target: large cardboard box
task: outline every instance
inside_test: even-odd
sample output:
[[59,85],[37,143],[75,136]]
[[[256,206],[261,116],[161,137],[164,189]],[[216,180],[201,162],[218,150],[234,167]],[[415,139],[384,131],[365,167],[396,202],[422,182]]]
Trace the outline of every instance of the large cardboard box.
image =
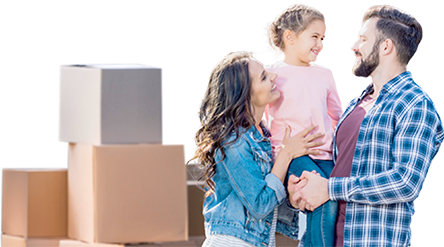
[[184,154],[184,147],[180,145],[156,145],[152,144],[138,145],[108,145],[96,146],[84,144],[69,144],[68,186],[68,236],[73,239],[81,240],[91,243],[127,243],[150,242],[181,241],[188,240],[187,193]]
[[59,247],[59,242],[63,239],[67,239],[65,238],[27,238],[15,236],[7,235],[3,234],[1,238],[2,240],[2,247]]
[[59,247],[197,247],[196,243],[192,241],[184,241],[172,242],[152,243],[129,244],[115,244],[93,243],[88,243],[80,241],[74,240],[61,240],[60,243]]
[[34,237],[60,237],[67,236],[67,169],[3,169],[3,189],[2,212],[2,232],[9,235],[19,236],[27,238]]
[[96,145],[111,144],[158,143],[162,143],[162,112],[161,69],[142,65],[73,65],[61,67],[60,100],[60,141],[91,144]]

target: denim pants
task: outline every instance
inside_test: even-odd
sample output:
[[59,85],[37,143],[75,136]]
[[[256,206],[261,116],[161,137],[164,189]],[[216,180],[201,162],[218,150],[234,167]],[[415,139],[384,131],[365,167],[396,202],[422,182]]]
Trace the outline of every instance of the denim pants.
[[[334,232],[338,206],[336,201],[330,201],[330,200],[325,203],[313,211],[306,211],[306,231],[302,239],[305,247],[334,246]],[[334,166],[333,160],[314,160],[307,156],[303,156],[292,160],[289,166],[285,186],[287,189],[287,182],[290,174],[300,177],[303,171],[308,171],[310,172],[314,170],[320,174],[323,177],[328,179]]]

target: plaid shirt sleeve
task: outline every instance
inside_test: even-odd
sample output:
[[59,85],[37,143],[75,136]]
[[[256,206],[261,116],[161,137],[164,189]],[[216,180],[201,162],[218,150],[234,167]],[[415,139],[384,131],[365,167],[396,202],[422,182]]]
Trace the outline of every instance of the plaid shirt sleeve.
[[[436,112],[432,103],[426,99],[413,99],[409,98],[404,100],[403,112],[399,114],[394,130],[388,126],[383,124],[372,126],[374,128],[372,138],[361,145],[370,147],[364,163],[392,163],[383,165],[391,168],[381,172],[371,172],[366,176],[352,176],[348,178],[329,178],[329,195],[331,200],[341,200],[372,205],[389,204],[412,201],[417,198],[421,189],[432,159],[436,154],[443,139],[443,133],[439,117]],[[384,123],[386,115],[380,114],[378,123]],[[369,169],[377,169],[378,165],[369,165]]]

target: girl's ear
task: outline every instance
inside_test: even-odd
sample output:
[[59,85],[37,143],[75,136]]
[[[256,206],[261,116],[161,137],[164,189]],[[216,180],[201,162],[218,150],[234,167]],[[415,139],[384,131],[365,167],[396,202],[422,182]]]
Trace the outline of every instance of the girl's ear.
[[293,45],[294,43],[294,32],[290,30],[287,29],[284,33],[283,36],[284,44],[286,44]]

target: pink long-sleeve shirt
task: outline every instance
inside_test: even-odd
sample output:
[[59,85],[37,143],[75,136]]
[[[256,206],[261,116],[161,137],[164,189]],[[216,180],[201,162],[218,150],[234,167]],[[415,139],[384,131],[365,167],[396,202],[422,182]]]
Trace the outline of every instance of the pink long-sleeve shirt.
[[265,112],[265,116],[272,136],[270,137],[274,155],[279,152],[285,133],[285,124],[288,124],[292,128],[291,137],[300,132],[312,124],[318,126],[317,132],[325,133],[324,140],[325,144],[317,148],[321,153],[318,155],[311,155],[312,159],[332,160],[332,141],[334,129],[342,113],[342,109],[340,100],[332,74],[330,70],[318,65],[312,64],[306,67],[289,65],[281,61],[268,68],[268,71],[279,74],[275,81],[277,88],[281,93],[281,97],[268,105]]

